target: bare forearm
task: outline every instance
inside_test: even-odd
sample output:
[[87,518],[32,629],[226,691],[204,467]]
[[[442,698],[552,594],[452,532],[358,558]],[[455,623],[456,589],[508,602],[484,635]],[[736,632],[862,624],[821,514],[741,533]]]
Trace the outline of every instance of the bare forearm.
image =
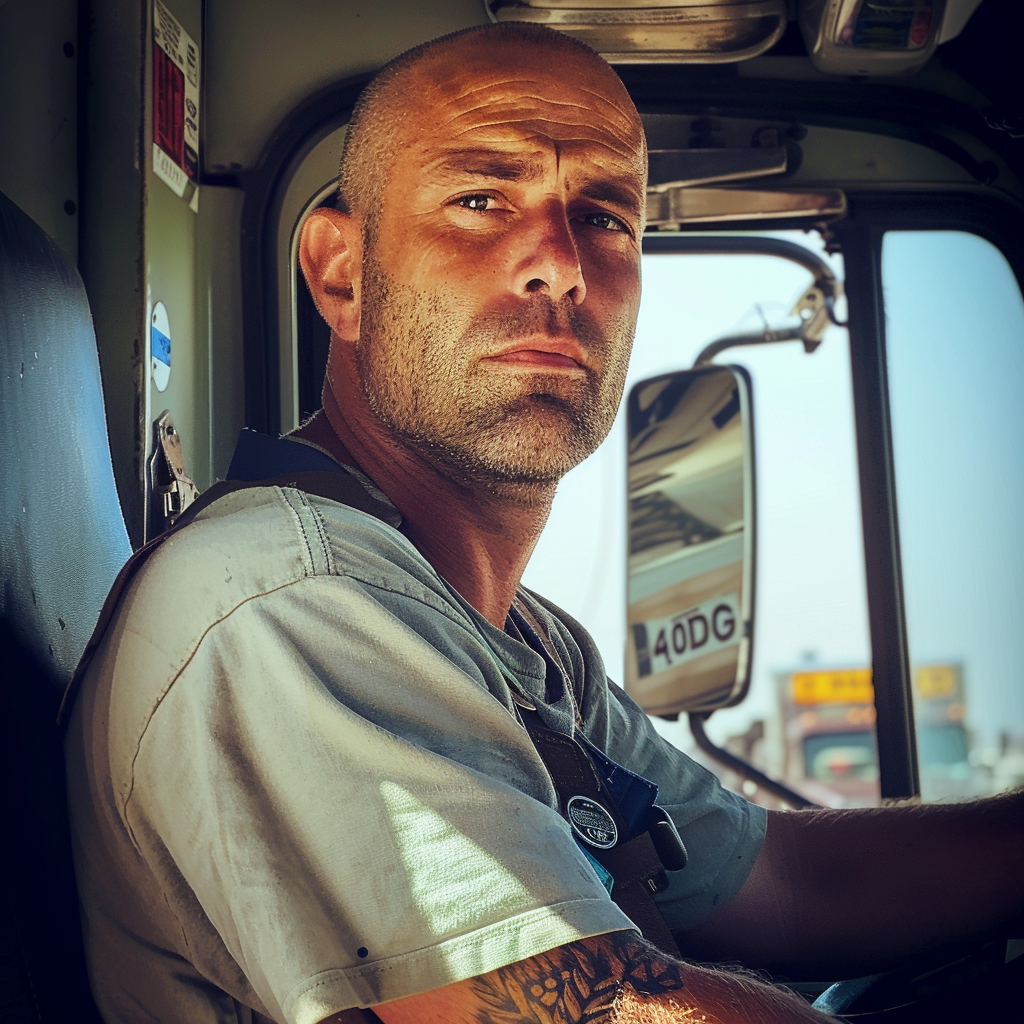
[[836,920],[846,921],[853,942],[880,941],[897,953],[973,938],[1004,926],[1024,911],[1024,791],[998,798],[961,804],[884,808],[862,814],[826,817],[815,823],[793,815],[790,845],[800,849],[799,861],[807,889],[799,918],[813,935],[836,929]]
[[621,932],[576,942],[431,993],[374,1008],[385,1024],[457,1024],[635,1024],[663,1024],[701,1021],[710,1024],[819,1024],[832,1020],[813,1011],[806,1002],[791,993],[767,985],[747,975],[709,969],[671,959],[633,933]]
[[842,811],[812,811],[772,814],[764,850],[742,892],[718,915],[683,939],[684,953],[705,958],[737,958],[746,963],[823,977],[868,972],[886,967],[893,960],[1008,928],[1024,916],[1024,791],[1001,797],[953,805],[910,806]]

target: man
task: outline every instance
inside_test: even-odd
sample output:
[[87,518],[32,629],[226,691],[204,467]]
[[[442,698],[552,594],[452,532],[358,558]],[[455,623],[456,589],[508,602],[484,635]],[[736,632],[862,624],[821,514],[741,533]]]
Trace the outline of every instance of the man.
[[990,930],[1023,908],[1020,796],[961,808],[770,815],[721,790],[709,775],[660,741],[639,709],[606,681],[595,647],[577,623],[517,587],[562,474],[595,448],[609,428],[621,393],[639,299],[646,157],[639,118],[616,75],[587,48],[543,29],[509,26],[469,31],[428,45],[393,62],[364,94],[345,145],[339,209],[314,212],[301,235],[302,270],[333,336],[322,411],[287,441],[247,441],[229,475],[256,480],[300,467],[351,473],[365,488],[361,511],[292,487],[260,487],[224,496],[163,545],[132,584],[89,672],[68,731],[69,779],[91,970],[101,1007],[110,1021],[342,1020],[366,1006],[387,1024],[494,1021],[794,1021],[823,1019],[798,999],[745,977],[693,966],[660,952],[637,933],[560,814],[551,779],[523,724],[532,707],[549,730],[583,737],[607,756],[656,783],[691,852],[660,901],[685,954],[821,974],[866,972],[896,956]]

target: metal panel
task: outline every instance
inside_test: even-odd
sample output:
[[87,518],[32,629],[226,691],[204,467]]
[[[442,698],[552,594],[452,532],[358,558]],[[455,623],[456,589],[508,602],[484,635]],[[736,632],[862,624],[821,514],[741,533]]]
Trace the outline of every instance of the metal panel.
[[143,45],[148,25],[147,7],[134,0],[107,0],[90,8],[88,27],[82,33],[82,57],[88,89],[83,93],[81,170],[80,269],[87,288],[95,326],[102,373],[112,460],[126,526],[134,547],[142,542],[144,515],[143,489],[145,414],[143,388],[146,379],[144,249],[145,164],[140,162],[146,117],[146,68]]
[[[162,302],[167,310],[172,334],[172,364],[166,390],[160,392],[151,378],[148,383],[148,405],[147,424],[151,424],[166,409],[170,410],[181,441],[186,470],[202,490],[210,483],[209,447],[206,443],[209,416],[207,339],[206,332],[196,330],[196,216],[185,202],[149,171],[145,220],[147,323],[157,302]],[[182,20],[177,8],[187,6],[178,0],[173,6],[166,5]],[[144,362],[148,365],[148,334],[144,334]],[[151,428],[147,428],[147,452],[152,450]]]
[[[152,447],[152,421],[168,408],[180,433],[187,470],[201,488],[211,482],[209,302],[196,294],[197,214],[152,171],[152,1],[107,0],[91,8],[85,49],[86,75],[82,188],[81,267],[92,306],[102,367],[112,455],[122,508],[133,544],[137,546],[145,537],[147,516],[146,459]],[[171,370],[165,391],[157,392],[150,375],[150,322],[157,302],[167,309],[172,340]],[[171,0],[165,5],[201,47],[202,0]]]
[[391,0],[296,0],[210,0],[206,19],[207,120],[205,169],[217,173],[235,173],[256,167],[261,153],[290,112],[315,93],[343,79],[373,71],[404,50],[435,37],[488,21],[481,0],[433,0],[429,3],[409,4]]
[[[244,193],[240,190],[203,184],[199,218],[196,224],[196,331],[206,344],[209,387],[206,447],[210,482],[225,478],[238,432],[245,422],[241,268],[238,254]],[[200,438],[196,437],[193,443],[198,446]]]
[[0,154],[0,190],[51,235],[74,266],[78,261],[78,161],[77,144],[78,0],[11,0],[0,6]]
[[[157,301],[165,304],[173,337],[171,370],[165,391],[158,391],[152,378],[148,381],[145,441],[147,455],[153,450],[153,423],[165,410],[169,410],[180,438],[186,472],[202,491],[211,483],[209,433],[209,339],[204,325],[197,324],[196,226],[204,191],[201,187],[198,215],[153,172],[152,73],[147,74],[147,122],[143,150],[147,165],[147,197],[145,215],[146,326],[143,349],[144,362],[148,368],[149,321]],[[202,59],[202,0],[164,0],[164,5],[199,46]],[[147,63],[153,59],[152,24],[143,40],[143,51]],[[152,0],[147,2],[152,17]]]

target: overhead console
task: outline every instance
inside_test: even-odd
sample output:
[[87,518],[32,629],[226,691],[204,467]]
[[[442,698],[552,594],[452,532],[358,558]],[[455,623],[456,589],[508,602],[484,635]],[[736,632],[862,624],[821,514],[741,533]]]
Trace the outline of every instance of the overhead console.
[[[781,39],[790,16],[786,0],[484,0],[484,7],[492,21],[522,21],[546,25],[586,42],[613,63],[718,63],[742,61],[765,53]],[[981,0],[796,0],[800,26],[809,55],[820,72],[841,75],[890,75],[915,72],[925,64],[938,44],[957,36]]]

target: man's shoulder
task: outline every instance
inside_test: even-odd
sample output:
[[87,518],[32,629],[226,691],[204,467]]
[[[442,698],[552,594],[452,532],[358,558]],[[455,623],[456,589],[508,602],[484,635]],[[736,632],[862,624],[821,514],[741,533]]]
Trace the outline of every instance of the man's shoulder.
[[[433,570],[409,541],[392,526],[360,510],[289,486],[253,486],[227,493],[199,513],[191,523],[167,537],[142,564],[126,586],[107,634],[118,634],[98,655],[127,664],[125,647],[138,647],[155,675],[163,675],[187,660],[210,630],[229,628],[229,621],[242,606],[256,601],[266,608],[289,600],[288,592],[309,582],[374,588],[441,601],[443,587]],[[293,629],[303,620],[290,619]]]
[[249,655],[271,650],[285,631],[291,644],[303,642],[300,634],[324,629],[323,617],[313,613],[329,596],[321,589],[315,594],[307,588],[331,587],[329,601],[336,614],[349,600],[366,606],[356,592],[365,590],[367,581],[409,590],[415,585],[398,561],[415,565],[416,551],[398,531],[364,512],[290,487],[257,486],[228,493],[200,512],[191,523],[170,535],[153,550],[129,580],[86,673],[74,704],[98,705],[132,745],[166,695],[190,665],[202,660],[202,651],[247,651]]
[[164,679],[175,674],[208,631],[254,597],[269,594],[309,576],[313,559],[308,533],[292,508],[297,499],[280,488],[250,488],[228,494],[201,511],[191,523],[169,534],[146,555],[137,554],[134,569],[125,582],[104,635],[89,665],[87,678],[128,676],[132,690],[142,691],[162,686]]
[[152,673],[160,676],[189,656],[209,630],[229,619],[239,608],[255,600],[268,599],[307,580],[348,577],[378,580],[404,575],[398,561],[414,562],[415,549],[394,529],[359,510],[288,487],[256,486],[230,492],[203,509],[189,525],[168,535],[140,564],[124,588],[104,641],[94,660],[127,663],[126,649],[133,647]]
[[394,528],[366,512],[293,486],[251,486],[228,493],[200,512],[188,526],[168,537],[151,555],[137,576],[158,586],[170,581],[176,588],[185,585],[196,601],[202,597],[216,595],[220,602],[245,599],[311,576],[358,574],[372,567],[381,570],[417,555],[414,549]]
[[[279,487],[248,487],[224,495],[201,511],[189,525],[169,535],[156,549],[139,572],[140,577],[187,574],[191,587],[210,576],[219,590],[228,583],[234,591],[246,591],[249,578],[256,587],[265,584],[268,576],[297,577],[304,575],[309,556],[303,557],[310,540],[308,526],[294,510],[300,504],[295,493]],[[241,570],[246,564],[252,567],[251,575]]]

